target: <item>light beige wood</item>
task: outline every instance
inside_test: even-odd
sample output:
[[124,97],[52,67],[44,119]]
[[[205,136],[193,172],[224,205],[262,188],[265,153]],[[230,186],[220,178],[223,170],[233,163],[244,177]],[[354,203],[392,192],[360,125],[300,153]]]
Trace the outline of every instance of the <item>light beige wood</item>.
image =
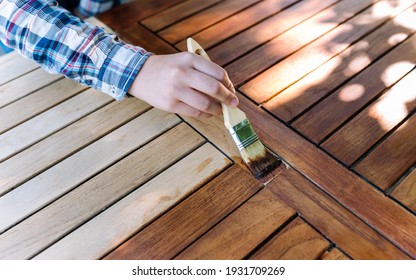
[[205,144],[170,168],[153,179],[108,209],[38,255],[34,259],[95,259],[100,258],[162,213],[224,169],[230,162],[224,155],[209,144]]
[[0,150],[0,162],[6,159],[34,143],[64,127],[108,103],[113,99],[109,96],[94,90],[88,90],[33,118],[10,130],[0,135],[0,143],[2,143]]
[[30,258],[105,209],[147,181],[152,178],[203,143],[204,139],[185,124],[176,127],[164,134],[142,148],[120,161],[66,195],[4,233],[0,237],[0,259],[23,259]]
[[328,252],[329,251],[324,252],[320,258],[322,260],[349,260],[351,259],[347,256],[337,248],[333,248],[332,250]]
[[1,85],[14,79],[39,67],[34,61],[25,58],[15,51],[5,55],[1,57],[0,62],[0,85]]
[[149,105],[132,97],[121,102],[113,102],[77,121],[37,143],[0,164],[1,183],[0,186],[0,195],[24,182],[78,150],[106,134],[121,125],[149,109]]
[[53,75],[40,68],[11,81],[0,86],[0,108],[23,97],[31,93],[40,89],[45,86],[58,80],[64,78],[60,75]]
[[63,79],[56,82],[11,104],[0,109],[0,134],[9,129],[48,109],[72,97],[82,91],[87,89],[87,87],[68,79]]
[[0,212],[4,215],[0,221],[0,233],[15,224],[37,210],[53,201],[66,193],[76,186],[136,149],[164,132],[181,121],[177,116],[155,109],[153,109],[131,121],[113,132],[100,139],[73,155],[69,157],[10,192],[0,198]]

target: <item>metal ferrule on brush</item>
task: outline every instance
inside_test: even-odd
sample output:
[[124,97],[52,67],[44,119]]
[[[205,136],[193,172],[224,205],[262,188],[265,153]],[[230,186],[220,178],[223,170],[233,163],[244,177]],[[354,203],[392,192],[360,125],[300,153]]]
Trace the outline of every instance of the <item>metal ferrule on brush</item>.
[[240,151],[244,150],[246,148],[252,144],[256,141],[259,140],[257,135],[252,128],[252,127],[248,119],[246,119],[229,129],[229,131],[231,135],[239,150]]

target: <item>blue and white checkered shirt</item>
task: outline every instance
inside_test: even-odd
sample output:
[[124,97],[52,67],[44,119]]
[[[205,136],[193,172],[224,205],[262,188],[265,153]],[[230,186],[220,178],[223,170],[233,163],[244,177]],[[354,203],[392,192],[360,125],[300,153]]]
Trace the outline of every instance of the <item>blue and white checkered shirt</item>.
[[[8,46],[16,50],[24,56],[34,60],[50,73],[60,73],[71,79],[109,94],[117,100],[123,99],[143,64],[150,54],[142,48],[130,45],[116,40],[116,36],[105,32],[102,28],[91,25],[74,16],[66,10],[56,5],[56,1],[36,0],[25,1],[9,0],[0,0],[0,40]],[[80,0],[79,11],[85,15],[90,15],[110,9],[114,1],[96,1]]]

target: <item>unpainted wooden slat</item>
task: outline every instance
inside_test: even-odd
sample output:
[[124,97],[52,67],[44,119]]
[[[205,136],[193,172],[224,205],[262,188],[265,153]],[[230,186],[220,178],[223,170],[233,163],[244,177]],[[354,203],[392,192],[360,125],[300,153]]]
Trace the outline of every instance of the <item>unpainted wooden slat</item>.
[[149,105],[135,98],[131,98],[118,102],[113,102],[77,121],[37,143],[5,161],[0,164],[1,183],[0,194],[3,194],[25,181],[38,174],[84,146],[96,140],[121,125],[149,109]]
[[415,65],[416,59],[416,51],[415,47],[416,41],[416,36],[414,35],[407,40],[360,73],[343,86],[308,111],[295,121],[293,122],[292,126],[311,140],[317,143],[322,140],[350,117],[364,107],[374,98],[387,88],[391,86],[412,70]]
[[318,258],[329,245],[328,241],[300,218],[298,216],[283,229],[274,236],[251,256],[250,259],[255,260],[285,259],[290,260],[310,260]]
[[87,89],[87,87],[68,79],[62,79],[38,91],[33,93],[28,96],[0,109],[0,134],[11,128],[52,107],[74,96],[80,92]]
[[295,214],[294,210],[289,207],[275,196],[268,189],[262,189],[236,210],[178,255],[175,259],[242,259],[246,256],[286,221]]
[[416,70],[413,70],[379,98],[341,128],[332,136],[321,145],[325,149],[330,153],[347,165],[351,165],[354,162],[382,138],[386,134],[407,117],[409,113],[413,112],[416,107],[416,93],[413,87],[416,80]]
[[213,6],[179,22],[157,33],[167,41],[174,44],[203,29],[211,25],[224,19],[233,14],[238,12],[251,5],[260,1],[258,0],[225,0]]
[[[220,42],[255,24],[276,13],[298,1],[299,0],[266,0],[258,3],[210,27],[209,27],[194,35],[191,37],[196,41],[207,50],[207,49]],[[177,48],[183,51],[187,51],[186,39],[176,44]]]
[[0,212],[5,215],[0,221],[0,233],[37,210],[53,201],[66,193],[79,184],[96,174],[121,158],[164,132],[180,122],[179,118],[171,114],[154,109],[145,113],[140,116],[69,157],[10,192],[0,198]]
[[38,90],[43,87],[60,79],[63,77],[59,75],[53,75],[40,68],[39,68],[7,83],[3,84],[0,88],[0,108],[27,95]]
[[173,127],[174,128],[104,171],[58,200],[39,211],[9,230],[0,235],[0,259],[24,259],[32,257],[99,213],[138,187],[164,170],[203,143],[204,139],[194,131],[185,125]]
[[20,151],[64,127],[110,102],[111,102],[111,97],[109,96],[94,90],[87,90],[39,115],[0,135],[0,141],[2,145],[0,148],[0,162],[12,156]]
[[195,151],[111,207],[35,257],[35,259],[98,259],[107,253],[134,233],[139,230],[202,185],[208,180],[216,175],[231,162],[210,144],[206,144]]
[[1,85],[29,72],[39,67],[39,65],[35,62],[29,59],[24,57],[15,51],[2,56],[0,62],[0,85]]
[[[339,1],[340,0],[325,0],[317,2],[302,1],[279,13],[261,22],[220,44],[209,50],[207,50],[211,60],[221,65],[223,65],[237,58],[247,52],[283,33],[305,20],[323,10],[329,6]],[[238,71],[232,71],[232,69],[228,69],[229,74],[235,84],[239,84],[241,79],[237,80],[237,75]],[[246,65],[240,61],[241,67],[243,72]],[[260,59],[261,57],[257,55],[256,59]]]
[[178,4],[144,20],[141,23],[151,30],[153,31],[157,31],[170,25],[189,16],[206,8],[221,1],[222,0],[189,0]]
[[391,196],[395,197],[395,198],[415,212],[416,212],[416,169],[414,169],[396,188],[392,193]]
[[[304,33],[314,33],[318,31],[323,34],[325,31],[329,31],[321,37],[278,63],[244,85],[239,89],[244,93],[255,100],[256,102],[261,103],[271,98],[318,67],[323,63],[344,50],[351,44],[370,31],[386,22],[389,18],[393,17],[402,12],[416,1],[410,0],[401,2],[400,5],[393,4],[389,9],[383,9],[387,6],[390,5],[388,0],[383,0],[376,3],[347,21],[338,26],[335,25],[348,16],[337,18],[337,22],[331,21],[332,24],[324,25],[320,24],[308,27],[311,31],[304,31]],[[375,14],[373,10],[381,10],[382,8],[384,12]],[[306,40],[303,35],[301,41]],[[331,27],[336,27],[330,31]]]
[[[273,193],[299,213],[299,215],[320,232],[351,256],[356,259],[408,259],[408,256],[361,220],[327,195],[305,178],[299,173],[293,169],[288,169],[271,182],[267,186]],[[367,205],[374,202],[371,198],[366,201]],[[323,250],[328,247],[327,245],[320,252],[322,255]]]
[[[311,106],[320,99],[328,94],[338,86],[364,69],[371,63],[383,54],[402,42],[415,32],[416,28],[416,13],[413,9],[409,9],[398,16],[365,37],[338,55],[328,61],[302,79],[281,92],[269,101],[263,104],[266,109],[281,119],[288,122]],[[414,28],[402,27],[404,22],[409,26],[414,26]]]
[[[346,207],[385,237],[412,256],[416,258],[416,241],[413,236],[416,231],[416,217],[352,172],[348,170],[327,154],[279,121],[260,108],[253,104],[243,96],[239,94],[240,102],[239,107],[245,112],[252,125],[257,128],[257,133],[265,145],[269,147],[286,161],[325,191],[334,199]],[[329,236],[323,230],[319,229],[324,235]],[[354,217],[349,217],[345,220],[352,219],[354,222]],[[312,218],[306,218],[310,224]],[[350,256],[354,257],[352,253],[346,252]],[[333,236],[328,238],[333,241]],[[319,227],[314,224],[315,229]]]
[[332,248],[332,250],[330,251],[325,251],[319,259],[322,260],[349,260],[351,259],[347,256],[337,248]]
[[251,175],[236,165],[231,166],[231,167],[194,193],[185,200],[145,228],[105,257],[105,259],[171,259],[237,207],[259,190],[260,186],[258,182],[254,180]]
[[416,135],[416,114],[413,114],[408,120],[401,125],[387,138],[354,167],[356,171],[382,189],[385,190],[390,187],[416,163]]

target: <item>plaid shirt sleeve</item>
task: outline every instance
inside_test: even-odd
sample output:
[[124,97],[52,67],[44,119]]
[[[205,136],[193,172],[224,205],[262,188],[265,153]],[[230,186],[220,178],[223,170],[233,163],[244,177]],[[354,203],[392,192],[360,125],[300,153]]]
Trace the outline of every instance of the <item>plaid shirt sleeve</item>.
[[26,1],[0,0],[0,39],[8,46],[15,49],[26,57],[34,60],[50,73],[60,73],[87,86],[93,87],[119,100],[123,99],[143,64],[150,54],[141,48],[117,41],[115,36],[107,33],[103,29],[91,25],[73,16],[67,11],[60,7],[53,5],[54,1],[36,0]]

